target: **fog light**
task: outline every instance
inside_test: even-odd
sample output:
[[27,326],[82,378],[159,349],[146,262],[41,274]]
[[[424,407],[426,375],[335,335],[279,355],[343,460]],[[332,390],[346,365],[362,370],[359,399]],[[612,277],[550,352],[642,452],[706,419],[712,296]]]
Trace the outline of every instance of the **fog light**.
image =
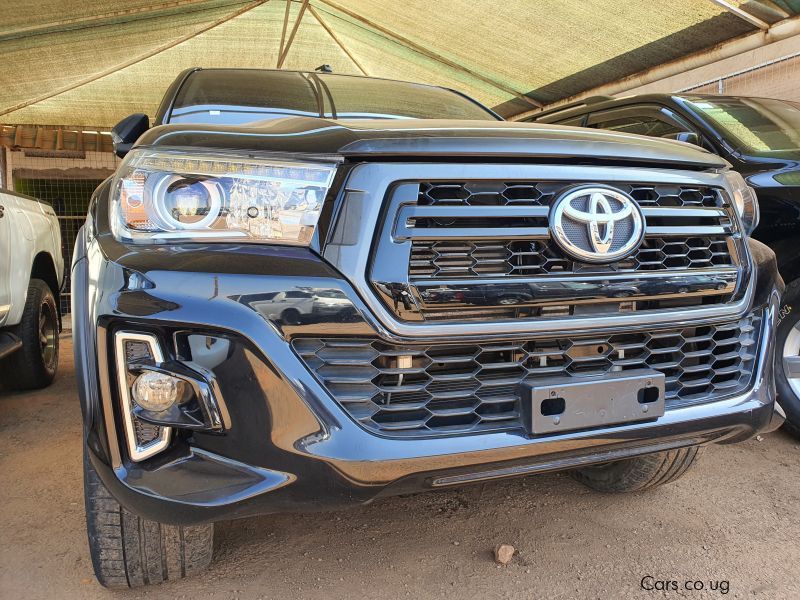
[[154,412],[163,412],[179,402],[184,396],[186,383],[182,380],[169,375],[151,371],[146,371],[137,377],[132,387],[133,400],[137,405],[146,410]]

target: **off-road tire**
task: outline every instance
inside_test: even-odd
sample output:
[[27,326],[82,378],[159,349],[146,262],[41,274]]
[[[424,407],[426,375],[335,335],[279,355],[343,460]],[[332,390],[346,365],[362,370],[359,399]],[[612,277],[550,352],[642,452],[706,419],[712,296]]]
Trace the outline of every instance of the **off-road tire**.
[[[58,364],[59,337],[58,326],[58,309],[53,292],[44,281],[37,279],[30,279],[25,305],[21,322],[10,331],[22,340],[22,347],[5,359],[0,366],[0,375],[9,389],[20,390],[40,389],[49,386],[54,380]],[[47,354],[42,341],[42,319],[47,319],[49,333]]]
[[213,548],[213,524],[190,526],[167,525],[138,517],[120,505],[111,495],[100,479],[84,450],[84,487],[87,529],[91,558],[96,578],[106,588],[131,588],[173,580],[196,574],[211,564]]
[[696,462],[701,449],[695,446],[662,452],[575,470],[570,472],[576,480],[597,491],[618,493],[639,491],[656,487],[679,479]]

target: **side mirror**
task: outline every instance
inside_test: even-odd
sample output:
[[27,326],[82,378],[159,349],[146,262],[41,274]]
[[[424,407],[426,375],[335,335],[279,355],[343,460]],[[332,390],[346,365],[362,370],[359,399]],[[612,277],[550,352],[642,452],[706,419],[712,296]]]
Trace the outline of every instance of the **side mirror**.
[[111,133],[114,150],[116,155],[121,158],[125,156],[139,137],[149,129],[149,117],[145,114],[139,113],[135,113],[123,119],[113,128]]
[[662,137],[688,143],[699,146],[701,145],[699,136],[696,132],[683,131],[670,134],[668,134]]

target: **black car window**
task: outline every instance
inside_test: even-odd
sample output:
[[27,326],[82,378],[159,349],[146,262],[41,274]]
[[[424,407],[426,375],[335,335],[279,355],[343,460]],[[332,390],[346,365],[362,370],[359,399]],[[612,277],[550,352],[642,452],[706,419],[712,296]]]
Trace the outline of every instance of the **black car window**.
[[480,104],[451,90],[426,85],[345,75],[247,69],[209,69],[193,72],[181,87],[166,121],[172,123],[197,123],[227,125],[238,125],[290,116],[341,118],[444,119],[497,120],[496,116]]
[[800,104],[775,99],[712,97],[691,97],[684,99],[688,108],[705,120],[710,121],[711,126],[727,141],[739,150],[755,155],[768,155],[775,152],[795,151],[800,149]]
[[652,116],[642,116],[640,117],[629,117],[613,120],[596,122],[593,126],[598,128],[633,134],[644,135],[654,137],[662,137],[680,132],[683,129]]
[[631,104],[592,113],[588,117],[586,124],[591,127],[607,129],[624,133],[643,135],[654,137],[670,137],[679,132],[696,132],[694,127],[688,124],[684,118],[673,111],[661,105],[655,104]]

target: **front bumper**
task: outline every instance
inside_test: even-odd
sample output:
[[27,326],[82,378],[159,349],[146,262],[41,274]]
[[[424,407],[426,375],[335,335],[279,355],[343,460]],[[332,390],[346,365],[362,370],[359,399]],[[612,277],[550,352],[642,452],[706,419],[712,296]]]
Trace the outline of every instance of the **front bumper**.
[[[393,439],[372,434],[357,424],[334,402],[292,351],[289,341],[294,335],[385,335],[350,284],[308,250],[283,248],[173,249],[167,261],[160,250],[129,253],[108,240],[93,239],[73,264],[74,314],[84,316],[74,327],[89,455],[103,482],[123,505],[148,518],[167,523],[192,523],[277,512],[302,511],[364,503],[377,497],[504,477],[570,468],[690,445],[741,441],[768,427],[773,415],[772,339],[781,284],[775,273],[773,254],[755,251],[757,280],[752,309],[766,310],[753,384],[745,393],[716,402],[673,409],[655,421],[532,438],[512,431],[420,439]],[[113,371],[111,335],[120,328],[153,332],[168,346],[175,331],[230,335],[241,342],[218,376],[232,425],[223,435],[200,433],[160,455],[136,464],[128,459],[120,429]],[[313,288],[340,291],[351,303],[346,310],[288,325],[259,313],[257,299],[270,291]],[[132,272],[144,274],[150,285],[131,287]]]

